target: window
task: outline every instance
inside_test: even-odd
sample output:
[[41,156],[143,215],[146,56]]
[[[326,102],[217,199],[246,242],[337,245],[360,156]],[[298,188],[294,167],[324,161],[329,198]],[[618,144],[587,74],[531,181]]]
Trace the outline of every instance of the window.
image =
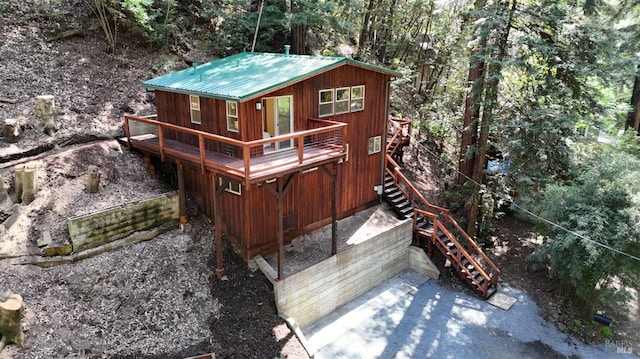
[[238,132],[239,131],[238,120],[237,107],[237,103],[235,102],[227,101],[226,103],[227,121],[227,129],[230,131],[234,132]]
[[321,90],[319,94],[319,116],[321,117],[326,116],[333,115],[334,111],[334,97],[333,99],[334,92],[332,88],[328,90]]
[[[230,179],[225,187],[225,191],[238,195],[241,195],[241,183],[236,181],[231,181]],[[219,180],[220,185],[222,185],[223,181],[221,177]]]
[[374,136],[376,137],[371,137],[369,138],[368,147],[368,154],[372,154],[380,152],[381,148],[381,136]]
[[359,85],[361,86],[355,86],[351,87],[351,111],[362,111],[364,108],[364,85]]
[[319,107],[319,117],[329,116],[334,114],[342,114],[350,112],[362,111],[364,108],[364,95],[365,85],[358,85],[360,86],[344,87],[333,89],[320,90]]
[[335,112],[337,114],[345,113],[349,112],[350,89],[351,88],[345,87],[347,88],[340,88],[336,89]]
[[190,100],[190,106],[191,122],[195,124],[201,124],[200,102],[199,97],[200,96],[195,96],[191,95],[189,96]]

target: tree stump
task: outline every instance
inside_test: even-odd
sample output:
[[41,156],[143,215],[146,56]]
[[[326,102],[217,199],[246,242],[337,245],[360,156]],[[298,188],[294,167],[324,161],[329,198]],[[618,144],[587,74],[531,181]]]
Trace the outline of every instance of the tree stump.
[[46,133],[51,136],[55,133],[57,129],[55,119],[55,107],[54,96],[48,95],[36,96],[35,118],[38,124],[43,130]]
[[21,347],[23,343],[23,335],[20,321],[23,309],[23,301],[21,296],[17,294],[12,294],[7,297],[5,301],[0,302],[0,335],[2,335],[2,341],[6,344],[13,343]]
[[14,167],[15,175],[16,201],[25,205],[30,204],[35,198],[37,191],[38,184],[37,181],[37,166],[33,163],[29,163],[25,165],[18,165]]
[[18,138],[21,133],[21,126],[20,122],[16,119],[10,118],[12,119],[5,119],[2,128],[2,134],[6,142],[12,143],[17,142]]
[[87,187],[87,191],[90,193],[96,193],[99,191],[100,181],[101,175],[97,166],[91,165],[88,168]]
[[15,192],[16,200],[17,204],[22,202],[22,198],[24,179],[24,171],[25,165],[23,164],[19,164],[14,167],[15,185]]

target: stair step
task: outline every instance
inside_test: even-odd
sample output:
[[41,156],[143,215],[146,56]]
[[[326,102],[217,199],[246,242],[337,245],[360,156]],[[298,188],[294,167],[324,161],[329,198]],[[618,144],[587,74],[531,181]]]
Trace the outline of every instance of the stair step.
[[405,196],[393,195],[395,196],[387,197],[387,198],[390,203],[395,207],[404,206],[406,203],[406,205],[410,205],[409,201],[407,200]]

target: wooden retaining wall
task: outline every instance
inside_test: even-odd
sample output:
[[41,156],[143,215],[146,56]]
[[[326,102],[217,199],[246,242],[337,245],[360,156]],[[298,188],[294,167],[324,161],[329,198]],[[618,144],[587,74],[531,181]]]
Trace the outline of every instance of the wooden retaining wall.
[[152,199],[132,202],[87,215],[73,217],[68,220],[68,227],[74,253],[80,251],[96,247],[128,236],[136,232],[146,230],[179,218],[179,212],[178,193],[168,193]]

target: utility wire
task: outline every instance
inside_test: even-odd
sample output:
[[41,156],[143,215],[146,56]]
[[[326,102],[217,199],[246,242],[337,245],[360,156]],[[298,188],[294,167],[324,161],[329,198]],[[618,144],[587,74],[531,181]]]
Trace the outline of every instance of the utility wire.
[[[519,205],[515,201],[511,201],[513,206],[542,221],[584,240],[632,259],[640,262],[640,257],[635,256],[589,238],[581,234],[567,228],[557,223],[555,223]],[[453,166],[449,166],[441,157],[434,153],[421,143],[417,142],[418,146],[425,150],[427,153],[455,171],[462,176],[473,183],[481,189],[482,185],[466,175]],[[504,197],[504,195],[496,193],[488,189],[486,190],[496,197]]]

